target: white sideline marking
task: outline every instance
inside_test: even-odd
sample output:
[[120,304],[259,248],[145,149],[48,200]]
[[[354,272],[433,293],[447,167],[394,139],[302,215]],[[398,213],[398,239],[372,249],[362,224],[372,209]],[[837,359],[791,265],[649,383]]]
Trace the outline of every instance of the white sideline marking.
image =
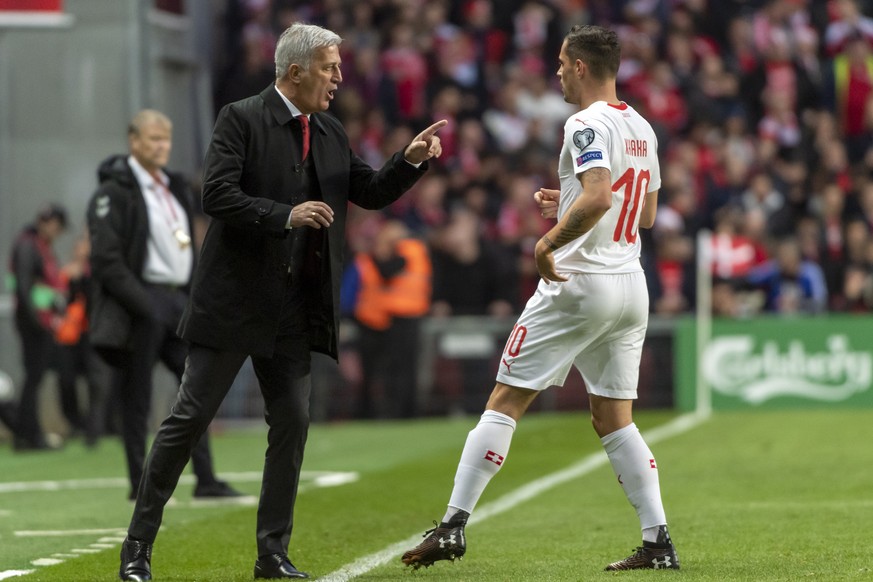
[[60,530],[23,530],[15,531],[14,534],[17,537],[49,537],[68,536],[91,535],[104,535],[109,534],[122,535],[126,535],[126,529],[122,528],[113,528],[109,529],[82,529]]
[[9,578],[26,575],[35,571],[33,570],[8,570],[0,572],[0,580],[3,580]]
[[173,505],[174,508],[205,508],[227,506],[241,506],[248,507],[258,505],[258,497],[253,495],[244,495],[239,497],[209,498],[193,498],[186,502],[178,502]]
[[39,559],[32,560],[30,564],[37,566],[48,566],[60,564],[65,561],[61,559],[51,558],[37,558]]
[[[129,479],[122,477],[35,481],[11,482],[0,482],[0,493],[71,490],[78,489],[129,488]],[[356,481],[359,476],[356,472],[318,471],[301,471],[301,481],[312,481],[319,487],[337,486]],[[220,473],[218,477],[233,482],[260,482],[262,478],[262,472],[249,472]],[[187,474],[180,477],[179,485],[192,485],[196,483],[196,479],[194,475]]]
[[[506,511],[556,486],[586,474],[609,462],[605,452],[601,451],[590,455],[564,469],[532,481],[478,509],[472,514],[468,524],[472,524],[482,521]],[[392,544],[377,552],[360,558],[318,579],[322,582],[346,582],[387,563],[403,551],[416,544],[422,539],[419,533],[402,541]],[[690,430],[706,420],[708,415],[691,413],[679,417],[666,424],[647,431],[643,436],[649,445]]]

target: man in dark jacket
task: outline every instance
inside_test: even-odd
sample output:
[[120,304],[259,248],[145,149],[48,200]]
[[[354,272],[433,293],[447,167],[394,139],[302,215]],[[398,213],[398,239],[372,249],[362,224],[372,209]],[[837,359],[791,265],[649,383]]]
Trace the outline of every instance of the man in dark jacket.
[[[187,343],[178,337],[175,330],[185,305],[194,261],[192,238],[193,197],[183,178],[164,169],[171,151],[172,123],[163,113],[144,109],[134,117],[128,129],[130,155],[114,155],[103,161],[98,170],[100,185],[88,205],[88,223],[91,240],[92,302],[90,317],[92,343],[101,355],[116,368],[116,383],[121,395],[122,432],[131,486],[130,498],[134,499],[142,476],[145,459],[148,419],[152,395],[152,377],[155,364],[160,359],[181,382],[187,350]],[[213,471],[206,432],[191,454],[197,481],[195,497],[225,497],[239,494],[217,478]]]
[[204,211],[212,217],[193,282],[191,297],[179,329],[183,337],[191,342],[185,376],[171,416],[164,421],[152,446],[127,537],[122,546],[120,575],[123,580],[149,580],[152,545],[162,519],[163,508],[176,484],[186,455],[210,422],[246,357],[251,356],[265,402],[265,415],[269,430],[257,526],[257,555],[254,578],[307,578],[287,558],[294,506],[309,421],[310,366],[312,350],[337,357],[339,295],[347,202],[371,209],[382,208],[401,196],[426,170],[427,160],[442,153],[439,138],[433,134],[447,123],[441,120],[424,131],[376,172],[350,150],[348,137],[337,119],[325,113],[342,79],[337,34],[313,25],[294,24],[282,34],[276,49],[276,82],[258,95],[228,105],[220,111],[206,156],[202,202]]

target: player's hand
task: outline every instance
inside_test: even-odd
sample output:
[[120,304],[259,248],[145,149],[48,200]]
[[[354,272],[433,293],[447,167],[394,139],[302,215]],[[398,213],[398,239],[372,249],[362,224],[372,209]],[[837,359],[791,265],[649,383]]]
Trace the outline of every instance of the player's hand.
[[542,188],[534,194],[535,200],[544,218],[556,218],[558,210],[558,203],[560,196],[560,190]]
[[448,120],[440,120],[426,129],[416,136],[404,152],[404,157],[409,163],[418,164],[427,160],[433,157],[439,157],[442,151],[440,138],[435,135],[437,131],[448,124]]
[[556,282],[563,282],[568,279],[557,273],[552,250],[542,238],[536,243],[534,254],[537,268],[541,278],[547,283]]
[[290,226],[296,228],[306,226],[318,229],[324,227],[328,227],[332,224],[334,212],[327,204],[321,201],[308,201],[292,207]]

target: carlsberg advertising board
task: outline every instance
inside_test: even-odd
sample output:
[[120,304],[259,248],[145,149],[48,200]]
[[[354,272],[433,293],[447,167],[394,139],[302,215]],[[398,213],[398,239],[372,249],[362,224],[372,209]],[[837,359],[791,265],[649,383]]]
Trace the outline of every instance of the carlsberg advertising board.
[[[699,362],[703,381],[709,389],[713,409],[809,407],[835,406],[848,407],[873,407],[873,318],[865,316],[830,316],[819,318],[762,318],[748,321],[720,320],[713,321],[711,340],[705,348]],[[685,320],[677,328],[675,351],[678,387],[677,406],[685,410],[694,409],[696,402],[697,364],[694,320]]]

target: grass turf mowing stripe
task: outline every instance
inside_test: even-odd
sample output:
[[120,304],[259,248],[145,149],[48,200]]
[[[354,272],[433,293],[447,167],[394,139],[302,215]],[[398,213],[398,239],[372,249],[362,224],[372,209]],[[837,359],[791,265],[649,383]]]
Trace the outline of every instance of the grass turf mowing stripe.
[[[608,459],[605,452],[601,451],[590,455],[564,469],[532,481],[485,505],[472,514],[467,524],[471,525],[483,521],[502,513],[559,485],[589,473],[607,463]],[[402,541],[394,543],[379,551],[356,560],[325,576],[317,579],[322,582],[347,582],[389,562],[393,558],[421,540],[421,534],[417,534]],[[647,444],[654,444],[692,429],[706,420],[708,415],[692,413],[681,416],[666,424],[646,431],[644,435]]]

